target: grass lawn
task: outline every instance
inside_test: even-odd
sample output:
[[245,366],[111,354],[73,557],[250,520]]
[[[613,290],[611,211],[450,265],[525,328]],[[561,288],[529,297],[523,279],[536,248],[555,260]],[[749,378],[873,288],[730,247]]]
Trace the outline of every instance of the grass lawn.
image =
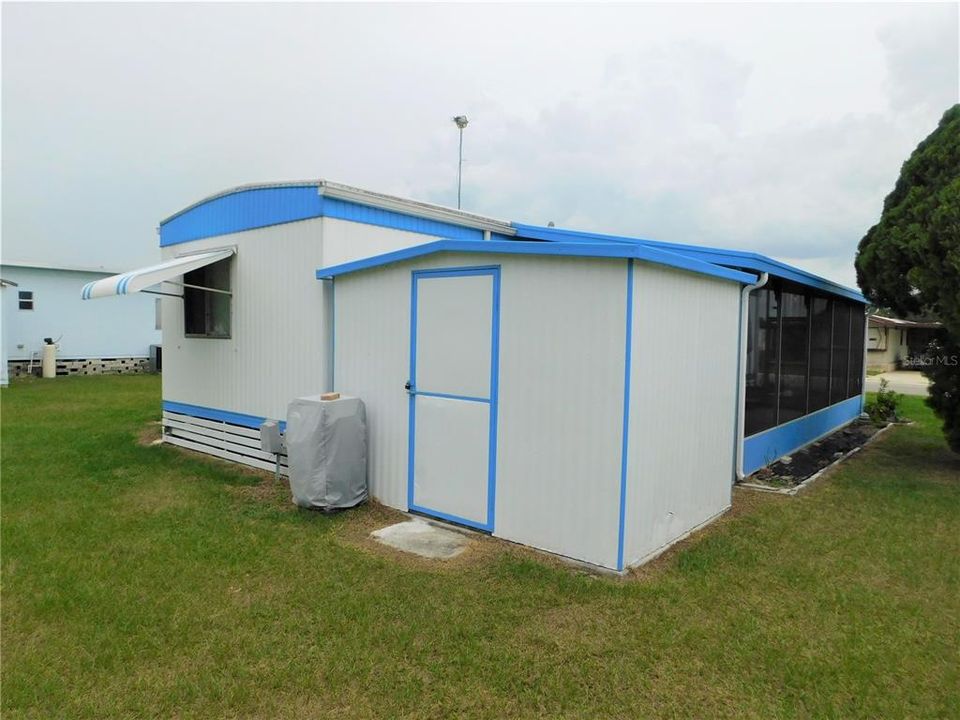
[[159,378],[134,376],[15,382],[2,396],[2,712],[6,718],[200,717],[668,717],[837,718],[960,717],[960,460],[947,452],[935,420],[918,398],[904,398],[905,411],[917,424],[893,430],[795,499],[737,491],[733,514],[626,581],[588,576],[530,552],[487,539],[461,561],[439,566],[398,558],[364,540],[365,532],[392,514],[374,506],[332,517],[293,509],[285,494],[255,474],[166,448],[137,444],[146,422],[158,418]]

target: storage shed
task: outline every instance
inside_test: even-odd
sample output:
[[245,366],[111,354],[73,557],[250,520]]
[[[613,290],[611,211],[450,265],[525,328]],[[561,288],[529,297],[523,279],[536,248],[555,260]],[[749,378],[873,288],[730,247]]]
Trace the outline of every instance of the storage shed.
[[281,419],[294,398],[334,389],[363,399],[367,407],[370,493],[388,506],[466,525],[493,535],[615,570],[640,563],[727,509],[734,480],[857,418],[862,408],[864,300],[858,293],[761,255],[511,223],[323,181],[240,187],[208,198],[168,218],[159,226],[163,263],[92,283],[83,291],[86,298],[143,291],[162,294],[165,358],[163,389],[165,441],[268,469],[275,458],[259,449],[259,426],[267,418]]
[[370,420],[370,492],[387,503],[483,530],[504,538],[616,570],[637,562],[724,511],[730,504],[736,430],[735,409],[740,290],[756,276],[634,244],[437,241],[402,251],[318,271],[318,278],[334,280],[334,373],[336,386],[364,398]]

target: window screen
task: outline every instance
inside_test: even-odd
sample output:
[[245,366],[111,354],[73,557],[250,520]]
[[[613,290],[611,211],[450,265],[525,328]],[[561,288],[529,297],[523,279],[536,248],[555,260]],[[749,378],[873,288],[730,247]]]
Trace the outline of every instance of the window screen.
[[228,258],[185,274],[183,299],[184,307],[184,327],[185,335],[194,337],[227,338],[231,337],[231,295],[197,288],[207,288],[226,291],[230,291],[230,259]]
[[861,305],[850,305],[851,320],[850,343],[850,359],[848,376],[847,397],[853,397],[862,394],[863,366],[863,349],[865,316]]
[[849,359],[850,318],[850,309],[848,304],[839,300],[834,303],[833,342],[830,399],[830,405],[847,398],[847,386]]
[[778,425],[803,416],[806,412],[807,400],[807,381],[809,334],[809,323],[808,300],[807,295],[794,292],[784,291],[781,296],[781,322],[779,404]]
[[748,315],[748,333],[745,402],[744,433],[748,436],[776,425],[777,413],[779,341],[779,312],[778,293],[770,288],[764,287],[750,293]]
[[811,332],[809,398],[808,412],[812,412],[823,408],[829,405],[829,396],[832,334],[832,311],[831,302],[828,298],[813,296],[811,306]]
[[18,291],[18,301],[20,310],[34,310],[34,300],[32,291]]

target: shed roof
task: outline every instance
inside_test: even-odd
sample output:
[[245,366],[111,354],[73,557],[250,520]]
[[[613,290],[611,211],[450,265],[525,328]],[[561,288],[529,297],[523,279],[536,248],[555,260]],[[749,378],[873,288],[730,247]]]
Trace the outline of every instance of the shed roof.
[[633,243],[544,242],[540,241],[485,241],[439,240],[347,263],[318,269],[315,276],[319,279],[326,279],[442,252],[583,257],[634,259],[746,284],[754,283],[758,277],[750,273],[724,267],[661,249]]
[[621,243],[638,244],[667,251],[721,266],[767,273],[832,294],[866,304],[868,300],[859,292],[804,270],[773,259],[759,253],[672,243],[644,239],[514,223],[518,238],[558,242]]

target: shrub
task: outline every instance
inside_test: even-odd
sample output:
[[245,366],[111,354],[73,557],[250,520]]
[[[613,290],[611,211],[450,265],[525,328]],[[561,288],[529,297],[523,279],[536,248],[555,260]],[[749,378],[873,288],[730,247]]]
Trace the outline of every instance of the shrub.
[[880,385],[875,398],[867,403],[865,409],[873,422],[878,425],[883,425],[889,422],[895,422],[899,419],[898,409],[903,396],[889,389],[889,382],[885,379],[881,379]]

